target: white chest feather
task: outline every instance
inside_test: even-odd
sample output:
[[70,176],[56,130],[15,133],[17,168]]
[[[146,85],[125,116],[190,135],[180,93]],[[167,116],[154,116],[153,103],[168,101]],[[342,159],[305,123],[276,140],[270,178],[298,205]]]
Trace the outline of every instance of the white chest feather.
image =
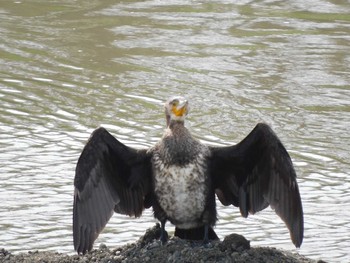
[[188,228],[196,226],[196,221],[198,221],[202,215],[205,208],[207,192],[205,166],[201,157],[196,160],[196,161],[183,166],[171,165],[166,167],[159,159],[155,161],[155,192],[158,198],[158,202],[169,218],[173,223],[182,228]]

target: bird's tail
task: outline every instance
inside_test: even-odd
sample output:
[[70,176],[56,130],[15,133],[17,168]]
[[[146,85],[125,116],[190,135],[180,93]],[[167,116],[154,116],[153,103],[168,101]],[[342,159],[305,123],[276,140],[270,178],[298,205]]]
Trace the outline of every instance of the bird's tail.
[[[204,239],[204,235],[205,229],[204,231],[204,226],[200,226],[202,227],[187,229],[181,229],[177,227],[176,226],[174,236],[176,236],[182,239],[193,240],[202,240]],[[208,231],[208,236],[209,240],[217,240],[219,239],[214,230],[211,226],[209,226]]]

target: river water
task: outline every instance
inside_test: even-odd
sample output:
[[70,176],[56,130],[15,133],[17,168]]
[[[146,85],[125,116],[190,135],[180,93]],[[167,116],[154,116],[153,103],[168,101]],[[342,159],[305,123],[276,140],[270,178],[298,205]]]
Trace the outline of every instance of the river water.
[[[186,96],[190,101],[192,109],[186,124],[195,136],[207,144],[226,145],[237,143],[259,122],[265,122],[272,126],[290,153],[296,168],[305,214],[305,240],[300,250],[294,250],[286,227],[272,210],[268,209],[246,219],[241,217],[237,208],[219,206],[219,220],[216,230],[221,238],[231,233],[243,234],[256,246],[273,246],[298,252],[312,258],[340,262],[350,262],[350,153],[350,3],[342,0],[280,1],[268,0],[210,1],[158,0],[140,1],[87,1],[1,0],[0,5],[0,185],[0,246],[14,252],[40,249],[72,253],[72,205],[74,169],[83,146],[93,129],[101,125],[105,127],[126,145],[139,148],[152,146],[162,135],[165,123],[162,103],[171,95],[178,94]],[[146,211],[143,217],[131,220],[125,216],[114,215],[96,242],[114,246],[134,241],[155,223],[151,211]],[[174,228],[168,223],[167,228],[171,234]]]

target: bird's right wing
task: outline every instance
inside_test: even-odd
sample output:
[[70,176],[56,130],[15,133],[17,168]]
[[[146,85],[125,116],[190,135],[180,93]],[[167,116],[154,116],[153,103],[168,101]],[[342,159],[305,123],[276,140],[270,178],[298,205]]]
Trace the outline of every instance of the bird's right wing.
[[91,250],[94,242],[107,223],[114,211],[119,213],[137,217],[141,215],[145,207],[150,207],[151,185],[151,175],[152,171],[151,164],[151,157],[146,150],[137,150],[126,146],[113,137],[108,131],[103,128],[99,128],[94,131],[85,147],[78,161],[76,168],[76,173],[74,181],[75,190],[74,194],[73,217],[73,230],[74,248],[79,253],[85,253]]

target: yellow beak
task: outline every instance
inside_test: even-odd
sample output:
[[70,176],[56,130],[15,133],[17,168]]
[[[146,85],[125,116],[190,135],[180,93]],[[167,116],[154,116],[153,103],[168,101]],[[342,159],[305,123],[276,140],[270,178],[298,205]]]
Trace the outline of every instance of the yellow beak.
[[187,111],[187,101],[185,101],[182,103],[177,105],[173,105],[172,108],[173,113],[178,117],[182,117],[182,116],[186,115]]

